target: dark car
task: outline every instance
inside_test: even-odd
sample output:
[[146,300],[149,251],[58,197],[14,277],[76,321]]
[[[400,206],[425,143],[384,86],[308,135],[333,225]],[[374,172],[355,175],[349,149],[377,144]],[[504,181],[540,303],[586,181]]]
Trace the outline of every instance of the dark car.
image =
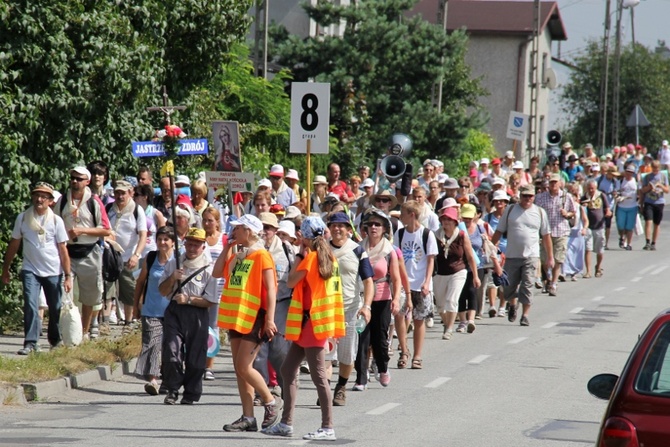
[[600,428],[597,447],[670,447],[670,308],[656,316],[643,333],[632,351],[620,377],[612,374],[601,374],[593,377],[588,384],[589,392],[599,398],[610,401]]

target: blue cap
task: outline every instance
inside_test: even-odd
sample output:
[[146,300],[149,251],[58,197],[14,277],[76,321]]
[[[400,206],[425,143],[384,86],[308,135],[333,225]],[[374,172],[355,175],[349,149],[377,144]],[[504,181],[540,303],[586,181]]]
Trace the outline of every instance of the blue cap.
[[349,218],[347,214],[343,212],[334,212],[336,213],[331,213],[328,217],[328,225],[339,223],[347,224],[351,227],[352,226]]
[[321,218],[317,216],[307,216],[303,221],[300,229],[303,237],[307,239],[314,239],[319,236],[323,236],[327,227]]

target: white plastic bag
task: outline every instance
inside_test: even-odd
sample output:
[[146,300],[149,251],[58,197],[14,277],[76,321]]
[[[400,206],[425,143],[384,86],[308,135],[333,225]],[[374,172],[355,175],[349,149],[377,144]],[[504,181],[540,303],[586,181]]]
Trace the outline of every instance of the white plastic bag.
[[643,235],[644,233],[644,229],[642,224],[641,219],[639,214],[636,214],[636,222],[634,232],[635,235]]
[[81,317],[78,307],[73,302],[71,291],[70,293],[64,293],[60,317],[60,325],[61,337],[64,344],[69,347],[79,345],[82,341],[83,337],[83,333]]

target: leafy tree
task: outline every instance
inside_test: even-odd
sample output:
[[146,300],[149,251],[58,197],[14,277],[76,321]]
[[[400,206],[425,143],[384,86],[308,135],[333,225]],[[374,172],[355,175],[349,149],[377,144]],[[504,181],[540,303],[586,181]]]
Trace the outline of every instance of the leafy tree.
[[[650,127],[640,127],[640,143],[654,149],[670,132],[670,85],[666,82],[670,77],[670,61],[654,51],[639,44],[622,47],[620,67],[619,112],[618,120],[619,130],[616,141],[611,141],[612,101],[611,96],[608,102],[608,113],[607,145],[622,144],[635,141],[635,128],[626,128],[626,122],[636,104],[640,105],[651,123]],[[577,68],[571,72],[570,80],[562,93],[563,111],[570,117],[568,132],[573,141],[594,141],[598,132],[601,70],[603,59],[602,44],[592,40],[583,54],[575,57],[573,63]],[[609,77],[611,83],[613,83],[613,63],[609,63],[612,70]],[[612,84],[610,84],[610,95],[614,94]]]
[[[107,161],[115,172],[132,172],[139,162],[130,155],[130,143],[134,140],[147,140],[154,128],[162,126],[161,116],[147,114],[145,107],[160,102],[161,85],[166,85],[174,102],[184,101],[193,89],[209,81],[218,71],[231,44],[244,38],[249,21],[247,13],[251,1],[227,0],[205,2],[194,0],[102,1],[86,0],[37,2],[33,0],[0,0],[0,145],[0,174],[6,199],[0,202],[0,251],[5,252],[15,217],[29,202],[29,185],[39,180],[48,180],[62,191],[67,185],[68,169],[77,163],[99,159]],[[0,318],[16,314],[19,296],[17,282],[3,289],[0,298]]]
[[[467,38],[463,31],[446,35],[441,28],[420,18],[406,18],[403,14],[413,6],[416,0],[370,0],[346,6],[337,6],[327,0],[304,6],[308,15],[324,28],[346,22],[346,27],[342,37],[320,36],[303,40],[297,36],[288,36],[285,30],[274,30],[273,35],[276,43],[273,50],[278,63],[291,69],[296,81],[305,81],[309,79],[331,83],[331,120],[339,151],[333,158],[350,169],[361,156],[371,162],[386,151],[388,139],[395,132],[406,132],[414,142],[413,156],[419,159],[428,158],[456,159],[464,148],[462,143],[469,129],[482,127],[483,121],[477,101],[478,96],[484,93],[476,80],[471,80],[470,71],[464,60]],[[351,108],[341,106],[353,100],[365,105],[365,117],[360,126],[351,126]],[[434,88],[443,75],[442,113],[438,113],[432,102]]]

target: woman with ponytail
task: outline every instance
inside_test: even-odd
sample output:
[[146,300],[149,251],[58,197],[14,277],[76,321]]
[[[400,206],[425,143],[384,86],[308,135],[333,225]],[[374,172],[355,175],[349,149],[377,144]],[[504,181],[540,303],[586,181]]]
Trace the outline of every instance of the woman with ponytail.
[[287,286],[294,289],[287,318],[285,338],[293,342],[281,368],[285,405],[279,424],[262,431],[266,434],[277,436],[293,436],[292,423],[297,394],[298,370],[303,359],[307,360],[312,380],[317,389],[322,417],[321,427],[314,432],[306,434],[302,439],[313,440],[335,440],[332,417],[332,397],[326,374],[325,355],[328,338],[339,338],[345,335],[345,331],[341,281],[338,264],[325,237],[326,225],[320,217],[309,216],[301,224],[302,244],[288,278]]

